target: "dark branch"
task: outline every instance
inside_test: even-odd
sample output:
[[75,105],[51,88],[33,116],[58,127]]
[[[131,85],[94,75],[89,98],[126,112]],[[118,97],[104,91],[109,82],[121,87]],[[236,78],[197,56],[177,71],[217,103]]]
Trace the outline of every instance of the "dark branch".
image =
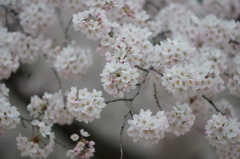
[[[151,66],[150,68],[152,69],[149,69],[155,72],[161,76],[165,76],[160,72],[159,72],[156,70]],[[141,68],[141,67],[136,65],[135,67],[145,72],[149,71],[148,70],[148,69]]]
[[128,98],[130,99],[124,98],[120,99],[117,99],[109,101],[104,102],[107,104],[114,102],[121,101],[132,101],[134,99],[132,98]]
[[154,97],[156,101],[157,105],[162,112],[162,108],[159,102],[157,95],[156,85],[154,81],[153,85],[154,89]]
[[226,114],[220,111],[213,102],[213,101],[204,95],[201,96],[206,100],[212,105],[215,110],[223,115],[227,115]]

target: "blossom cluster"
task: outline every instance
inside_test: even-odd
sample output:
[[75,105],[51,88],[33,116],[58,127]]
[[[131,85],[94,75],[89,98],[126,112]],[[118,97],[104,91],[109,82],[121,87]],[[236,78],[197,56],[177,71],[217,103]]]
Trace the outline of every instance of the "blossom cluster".
[[168,119],[164,111],[161,111],[157,112],[156,116],[152,116],[152,112],[148,109],[149,110],[145,111],[142,109],[141,108],[139,115],[135,114],[134,113],[133,120],[128,120],[128,122],[130,125],[130,126],[127,131],[129,136],[132,137],[133,137],[133,142],[137,142],[139,140],[145,142],[145,145],[149,145],[158,143],[160,139],[162,139],[164,136],[165,131],[169,128]]
[[121,63],[127,62],[131,64],[131,66],[140,65],[146,68],[151,60],[152,59],[149,59],[154,47],[150,40],[150,36],[152,33],[146,28],[137,27],[137,26],[130,24],[123,24],[123,26],[113,29],[112,30],[109,34],[105,35],[99,42],[99,44],[97,50],[100,54],[105,53],[106,59],[107,63],[108,62],[115,58]]
[[189,62],[191,58],[194,54],[195,48],[190,46],[189,45],[188,43],[182,40],[174,39],[175,40],[167,39],[167,41],[165,41],[161,42],[161,45],[156,45],[154,51],[155,59],[153,59],[158,61],[154,62],[163,66],[161,67],[167,67],[167,68],[171,67],[175,65],[182,64]]
[[79,121],[84,121],[85,123],[92,122],[95,118],[99,119],[100,118],[100,114],[103,108],[105,108],[106,105],[104,101],[104,98],[100,97],[102,96],[102,92],[101,91],[97,91],[94,89],[92,93],[90,92],[88,92],[87,88],[81,89],[77,91],[77,89],[76,87],[72,87],[70,92],[68,94],[67,100],[68,100],[67,104],[67,108],[68,110],[73,116],[75,118]]
[[54,20],[54,8],[50,7],[45,3],[40,1],[37,1],[37,3],[31,3],[31,1],[29,5],[23,5],[23,10],[20,14],[19,16],[20,20],[20,23],[23,27],[26,32],[31,34],[34,35],[45,33],[49,27],[50,27]]
[[[54,64],[54,66],[59,75],[60,75],[66,78],[78,79],[81,75],[86,74],[86,73],[91,65],[92,65],[92,57],[89,51],[89,50],[78,47],[74,47],[73,45],[69,45],[66,47],[62,48],[62,49],[59,54],[58,54],[55,56],[56,60]],[[53,52],[50,53],[54,53],[54,51],[57,51],[61,48],[55,48],[57,49],[52,49]]]
[[174,38],[179,36],[184,39],[188,40],[190,44],[194,45],[196,47],[202,46],[204,45],[214,47],[220,49],[228,54],[236,54],[239,50],[239,46],[232,43],[228,41],[235,40],[239,40],[239,23],[231,20],[223,20],[218,18],[214,15],[210,14],[202,18],[200,18],[192,12],[188,10],[185,6],[178,4],[172,4],[160,11],[156,17],[157,21],[166,21],[162,24],[165,24],[164,28],[171,31]]
[[[30,138],[25,137],[20,134],[19,135],[16,139],[17,144],[17,148],[21,151],[21,156],[24,157],[29,156],[32,158],[47,158],[52,151],[53,151],[55,135],[51,132],[51,128],[48,126],[46,126],[44,122],[40,122],[36,120],[35,120],[31,122],[32,126],[36,128],[39,133]],[[45,140],[48,140],[49,144],[45,144]],[[43,144],[41,143],[44,143],[44,146],[42,146]]]
[[39,57],[43,54],[43,50],[44,46],[48,43],[42,37],[34,38],[30,36],[24,34],[20,32],[8,32],[6,28],[0,28],[0,32],[2,36],[0,38],[0,55],[1,53],[0,60],[0,73],[1,71],[0,79],[6,79],[10,77],[11,73],[16,71],[19,67],[19,63],[23,63],[32,64]]
[[240,156],[240,144],[238,143],[233,144],[231,143],[227,143],[229,144],[225,144],[224,146],[218,147],[216,150],[217,155],[218,153],[219,159],[238,159]]
[[108,20],[106,16],[105,11],[100,9],[92,9],[82,12],[77,13],[79,14],[73,14],[73,26],[75,30],[76,31],[81,30],[85,35],[86,33],[88,38],[96,40],[101,38],[104,35],[110,32],[111,30],[111,26],[112,24]]
[[239,17],[240,12],[238,8],[240,8],[240,2],[237,0],[223,0],[219,1],[215,0],[204,0],[203,3],[203,12],[206,14],[213,14],[219,17],[220,18],[228,18],[232,19],[237,18],[238,15]]
[[83,159],[87,159],[93,156],[95,151],[94,144],[95,146],[95,142],[93,141],[89,141],[85,139],[85,137],[89,137],[90,136],[87,132],[82,129],[80,131],[81,137],[78,137],[80,136],[76,134],[72,134],[71,137],[72,140],[77,143],[73,149],[67,151],[66,156],[68,156],[72,158],[73,158],[77,156],[79,156]]
[[19,66],[18,58],[13,56],[12,55],[9,51],[9,50],[2,48],[0,48],[0,79],[6,79],[10,77],[11,73],[16,71]]
[[238,121],[237,123],[237,118],[233,118],[225,116],[224,116],[220,113],[216,114],[213,114],[211,119],[209,120],[208,121],[206,127],[205,125],[206,132],[205,132],[207,136],[206,137],[206,138],[212,146],[216,147],[220,147],[225,145],[228,143],[239,143],[240,141],[240,134],[239,136],[240,128],[240,124]]
[[122,97],[124,96],[124,92],[129,92],[131,88],[132,89],[135,89],[136,87],[137,81],[138,83],[137,78],[139,77],[139,73],[138,73],[136,68],[132,68],[129,63],[119,63],[114,59],[110,62],[106,63],[105,67],[101,75],[102,79],[101,80],[103,83],[104,90],[111,95],[112,95],[115,97]]
[[171,111],[167,113],[167,117],[169,122],[169,127],[167,130],[167,132],[171,132],[175,135],[177,136],[182,135],[189,131],[190,129],[193,125],[195,120],[195,116],[192,112],[191,106],[190,108],[189,105],[185,103],[186,104],[181,104],[177,103],[176,106],[173,106]]
[[195,95],[200,92],[200,91],[205,93],[222,91],[224,89],[223,85],[223,81],[221,77],[219,76],[215,76],[215,74],[211,74],[211,68],[206,65],[201,67],[197,67],[196,65],[191,64],[187,64],[185,65],[173,66],[172,68],[163,70],[165,71],[163,78],[162,76],[162,85],[177,98],[184,98],[191,97]]
[[57,123],[61,125],[67,124],[71,124],[73,119],[73,118],[69,111],[64,107],[64,103],[63,96],[61,91],[58,92],[53,94],[48,93],[44,93],[42,99],[37,96],[36,95],[31,97],[31,102],[27,107],[28,111],[30,112],[30,116],[31,116],[34,118],[38,118],[42,120],[45,123],[49,125],[53,125],[53,124]]
[[11,73],[16,71],[18,69],[19,65],[18,56],[14,56],[14,54],[12,51],[14,48],[14,44],[16,47],[16,41],[13,39],[19,36],[15,35],[17,34],[12,33],[8,33],[6,28],[4,28],[0,27],[0,31],[1,35],[0,40],[0,80],[2,79],[6,79],[10,77]]
[[20,114],[15,106],[11,106],[11,105],[8,98],[9,89],[4,85],[6,84],[0,84],[0,136],[4,135],[6,131],[7,132],[10,129],[16,128],[20,121],[20,117],[19,119]]

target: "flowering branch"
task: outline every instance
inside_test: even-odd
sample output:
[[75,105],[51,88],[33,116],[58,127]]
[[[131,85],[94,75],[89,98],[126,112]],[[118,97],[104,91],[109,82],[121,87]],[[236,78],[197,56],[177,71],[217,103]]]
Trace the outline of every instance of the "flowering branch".
[[154,97],[156,101],[157,105],[162,112],[162,108],[157,97],[157,93],[156,86],[155,82],[153,83],[154,91]]
[[145,72],[146,72],[143,77],[143,79],[139,84],[138,82],[137,88],[138,86],[137,91],[137,93],[131,98],[125,98],[117,99],[109,101],[104,102],[107,104],[114,102],[121,101],[130,101],[129,108],[129,109],[127,113],[124,117],[124,122],[122,126],[121,125],[120,138],[120,142],[119,140],[120,145],[121,159],[123,158],[122,140],[122,137],[124,129],[126,124],[127,118],[129,114],[132,116],[132,108],[134,99],[139,95],[141,88],[143,84],[144,83],[145,83],[146,78],[150,71],[151,70],[153,70],[153,67],[151,66],[150,65],[149,69],[145,69],[141,68],[138,66],[136,66],[136,67]]
[[[35,133],[34,131],[36,130],[34,128],[37,126],[33,126],[31,123],[31,119],[28,119],[22,116],[20,116],[22,123],[23,127],[26,128],[27,128],[25,124],[24,125],[24,121],[26,121],[30,124],[32,125],[33,137]],[[70,148],[66,146],[55,139],[54,138],[54,142],[60,145],[65,148]]]
[[125,116],[124,117],[124,122],[121,128],[120,135],[120,142],[119,140],[120,145],[120,149],[121,155],[120,159],[124,158],[123,157],[122,141],[122,137],[123,133],[126,123],[128,115],[132,113],[132,107],[134,99],[139,95],[141,88],[143,83],[145,83],[146,78],[152,68],[152,66],[150,66],[150,68],[144,71],[146,72],[144,76],[143,75],[143,80],[141,82],[138,86],[137,93],[133,96],[135,97],[131,98],[129,106],[129,110]]

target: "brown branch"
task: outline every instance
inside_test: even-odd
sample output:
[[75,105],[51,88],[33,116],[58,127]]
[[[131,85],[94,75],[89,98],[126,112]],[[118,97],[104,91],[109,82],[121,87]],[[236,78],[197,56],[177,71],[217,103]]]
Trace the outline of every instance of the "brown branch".
[[212,105],[215,110],[223,115],[227,115],[226,114],[220,111],[216,106],[213,101],[204,95],[201,96],[206,100]]
[[104,102],[107,104],[114,102],[121,101],[132,101],[133,98],[120,98],[122,99],[117,99]]
[[154,89],[154,97],[156,101],[157,105],[162,112],[162,108],[159,102],[157,95],[156,85],[154,81],[153,85]]
[[155,72],[161,76],[161,77],[164,76],[161,72],[159,72],[153,68],[151,70]]
[[[159,72],[156,70],[151,66],[151,69],[149,69],[155,72],[161,76],[165,76],[160,72]],[[136,65],[135,67],[145,72],[146,72],[149,70],[142,68],[141,67]]]

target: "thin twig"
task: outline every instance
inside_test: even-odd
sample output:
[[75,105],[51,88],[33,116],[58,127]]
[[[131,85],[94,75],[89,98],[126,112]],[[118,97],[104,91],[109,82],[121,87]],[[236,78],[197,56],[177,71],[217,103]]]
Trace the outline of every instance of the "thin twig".
[[54,68],[52,68],[52,70],[54,74],[56,79],[57,79],[58,85],[59,90],[62,90],[62,86],[60,78],[58,74]]
[[[155,72],[161,76],[162,76],[164,75],[160,72],[159,72],[156,70],[151,66],[151,69],[149,69]],[[140,67],[141,66],[136,65],[135,67],[145,72],[149,71],[148,70]]]
[[206,100],[212,105],[215,110],[223,115],[227,115],[226,114],[220,111],[216,106],[213,101],[204,95],[201,96]]
[[228,77],[230,77],[230,75],[228,73],[224,72],[223,74]]
[[157,95],[156,85],[154,81],[153,85],[154,89],[154,97],[156,101],[157,105],[162,112],[162,108],[159,102]]
[[54,142],[60,145],[64,148],[68,149],[69,147],[66,146],[55,139],[54,138]]
[[149,69],[144,69],[137,66],[137,67],[145,72],[146,72],[143,77],[143,79],[139,84],[138,82],[137,88],[138,86],[136,94],[131,98],[125,98],[117,99],[104,102],[107,104],[114,102],[121,101],[126,101],[124,102],[130,101],[130,103],[129,104],[127,103],[129,105],[129,109],[127,113],[124,117],[124,121],[122,126],[121,127],[120,134],[120,138],[119,142],[120,146],[120,151],[121,155],[120,159],[124,158],[123,157],[122,141],[122,137],[124,129],[126,124],[127,118],[129,115],[129,113],[132,117],[132,112],[133,102],[138,95],[139,95],[141,88],[143,84],[144,83],[145,83],[147,75],[148,75],[151,69],[153,69],[153,68],[151,65]]
[[151,70],[155,72],[161,76],[161,77],[164,76],[161,72],[159,72],[153,68]]
[[117,99],[104,102],[107,104],[114,102],[121,101],[131,101],[133,99],[131,98],[120,98],[122,99]]
[[68,23],[67,27],[65,28],[64,37],[66,42],[67,42],[69,37],[68,36],[68,32],[72,22],[72,17]]

